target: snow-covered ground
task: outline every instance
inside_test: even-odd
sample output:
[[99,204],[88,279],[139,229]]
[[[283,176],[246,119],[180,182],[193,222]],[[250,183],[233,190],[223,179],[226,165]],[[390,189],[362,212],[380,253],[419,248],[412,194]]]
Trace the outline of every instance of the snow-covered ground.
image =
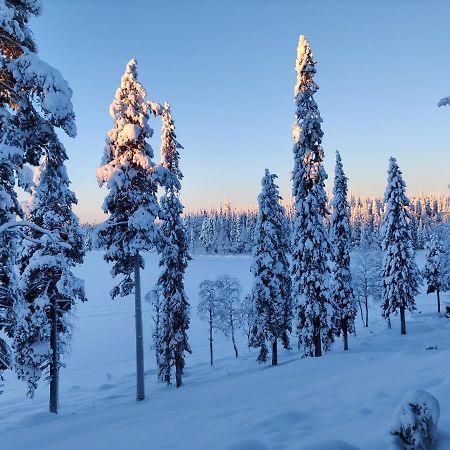
[[[415,388],[425,389],[436,397],[441,405],[439,449],[450,449],[450,337],[450,319],[437,315],[434,295],[417,297],[418,311],[407,319],[408,335],[400,336],[398,318],[393,318],[393,330],[387,330],[378,307],[371,307],[370,329],[364,329],[358,316],[357,336],[350,339],[350,351],[344,353],[339,341],[333,351],[321,358],[299,359],[296,351],[281,351],[279,367],[259,366],[256,361],[257,351],[248,351],[244,335],[239,338],[240,357],[235,359],[231,342],[218,335],[215,342],[215,367],[209,367],[208,326],[197,319],[198,285],[202,280],[226,272],[240,279],[245,293],[251,288],[250,257],[196,256],[190,264],[186,278],[186,287],[192,305],[190,338],[193,354],[188,356],[184,387],[177,389],[156,383],[154,357],[150,347],[151,312],[147,304],[144,310],[146,349],[146,400],[137,404],[135,400],[135,362],[133,298],[111,301],[108,294],[112,282],[101,252],[90,252],[77,275],[85,279],[89,302],[78,307],[72,350],[61,373],[60,415],[47,414],[48,387],[42,382],[34,400],[25,399],[25,385],[17,382],[10,373],[6,381],[5,392],[0,398],[0,446],[1,450],[178,449],[260,450],[265,449],[359,449],[379,450],[388,448],[390,439],[388,432],[392,413],[405,394]],[[158,272],[156,255],[148,255],[143,276],[144,292],[154,284]]]

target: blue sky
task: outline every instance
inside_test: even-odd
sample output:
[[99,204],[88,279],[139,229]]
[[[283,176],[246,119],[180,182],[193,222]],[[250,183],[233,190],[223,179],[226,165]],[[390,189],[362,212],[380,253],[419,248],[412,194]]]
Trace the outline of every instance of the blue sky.
[[[60,70],[74,91],[73,101],[77,118],[78,138],[64,139],[70,158],[68,167],[73,189],[80,199],[76,210],[83,221],[100,220],[102,202],[107,190],[98,188],[95,175],[103,150],[106,132],[113,126],[108,111],[128,59],[138,59],[139,78],[153,100],[171,103],[179,140],[185,148],[182,154],[183,201],[188,210],[217,204],[226,197],[235,205],[255,205],[265,167],[278,174],[282,196],[289,197],[291,191],[292,149],[291,127],[294,113],[293,92],[296,76],[294,69],[298,36],[304,33],[309,40],[318,63],[316,80],[321,88],[316,96],[323,119],[325,166],[332,182],[335,149],[340,149],[351,190],[362,195],[383,195],[389,155],[397,157],[410,193],[447,191],[450,174],[450,108],[436,108],[437,100],[450,94],[450,2],[405,0],[387,1],[280,1],[258,0],[227,1],[79,0],[73,1],[43,0],[43,14],[31,23],[42,58]],[[157,155],[159,151],[160,120],[153,118],[154,137],[151,143]]]

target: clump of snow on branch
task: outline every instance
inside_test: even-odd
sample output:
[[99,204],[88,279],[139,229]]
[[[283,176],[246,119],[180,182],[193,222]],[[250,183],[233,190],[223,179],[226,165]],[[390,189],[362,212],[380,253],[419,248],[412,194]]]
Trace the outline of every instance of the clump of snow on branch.
[[21,56],[10,61],[8,67],[12,75],[16,81],[15,88],[18,91],[33,89],[33,95],[39,98],[39,104],[43,111],[44,117],[50,121],[54,126],[60,127],[71,137],[76,136],[76,132],[75,117],[71,99],[72,95],[72,91],[60,72],[41,60],[35,53],[25,50]]

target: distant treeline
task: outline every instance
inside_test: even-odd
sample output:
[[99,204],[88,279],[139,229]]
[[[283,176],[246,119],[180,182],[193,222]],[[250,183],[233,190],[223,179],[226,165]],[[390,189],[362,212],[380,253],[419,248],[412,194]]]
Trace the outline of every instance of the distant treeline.
[[[223,205],[216,208],[186,213],[183,218],[189,242],[190,252],[194,254],[246,254],[251,253],[254,242],[254,235],[257,216],[257,207],[251,208],[235,208],[226,200]],[[411,225],[414,249],[423,249],[430,232],[438,225],[448,221],[450,214],[450,196],[430,194],[410,197],[410,205],[412,216]],[[351,195],[349,199],[352,246],[357,247],[364,243],[376,244],[380,243],[380,229],[384,219],[384,203],[382,198],[367,198]],[[84,224],[87,250],[98,249],[93,238],[95,231],[96,224]],[[286,215],[291,225],[294,212],[294,205],[291,200],[283,204]]]

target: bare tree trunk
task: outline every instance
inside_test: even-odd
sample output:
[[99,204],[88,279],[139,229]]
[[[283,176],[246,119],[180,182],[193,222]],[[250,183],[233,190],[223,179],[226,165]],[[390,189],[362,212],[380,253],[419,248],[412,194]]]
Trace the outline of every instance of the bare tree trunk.
[[364,327],[365,325],[365,321],[363,313],[361,301],[358,298],[358,303],[359,305],[361,318],[363,325]]
[[406,328],[405,313],[405,309],[402,305],[400,308],[401,327],[401,334],[404,335],[406,334]]
[[319,357],[322,356],[321,338],[320,331],[320,319],[315,319],[314,328],[314,337],[315,357]]
[[287,350],[291,350],[289,339],[289,336],[287,330],[284,330],[283,333],[282,338],[282,342],[283,348]]
[[141,294],[140,271],[140,257],[138,252],[134,257],[134,268],[135,290],[135,317],[136,339],[136,378],[137,384],[136,397],[137,401],[144,400],[145,396],[144,377],[144,361],[143,338],[142,312],[141,305]]
[[57,414],[58,410],[58,386],[59,382],[58,377],[59,373],[58,361],[59,357],[58,352],[58,343],[57,320],[57,303],[56,298],[54,295],[51,301],[50,317],[51,315],[51,337],[50,342],[52,353],[50,365],[50,389],[49,412]]
[[235,356],[238,357],[238,351],[236,343],[235,336],[234,322],[231,313],[230,318],[230,324],[232,341],[235,353]]
[[213,309],[209,308],[209,331],[210,351],[210,364],[212,367],[213,363],[213,327],[212,314],[212,310]]
[[348,350],[348,323],[347,319],[343,319],[342,322],[343,339],[344,343],[344,350]]
[[238,350],[235,339],[234,330],[233,328],[232,333],[232,340],[235,353],[236,358],[237,357],[239,356],[238,354]]
[[181,361],[179,356],[177,356],[175,360],[176,376],[176,386],[177,388],[181,387],[182,383],[182,368]]
[[158,380],[162,381],[161,361],[160,348],[160,313],[159,296],[155,303],[155,311],[156,315],[155,322],[155,331],[154,335],[155,351],[156,356],[157,372]]
[[272,365],[276,365],[278,364],[277,357],[277,339],[275,339],[272,344]]
[[365,323],[365,327],[368,327],[368,298],[366,295],[365,300],[365,308],[366,316]]
[[440,290],[438,289],[436,290],[437,296],[437,301],[438,309],[438,313],[442,312],[441,311],[440,302]]

